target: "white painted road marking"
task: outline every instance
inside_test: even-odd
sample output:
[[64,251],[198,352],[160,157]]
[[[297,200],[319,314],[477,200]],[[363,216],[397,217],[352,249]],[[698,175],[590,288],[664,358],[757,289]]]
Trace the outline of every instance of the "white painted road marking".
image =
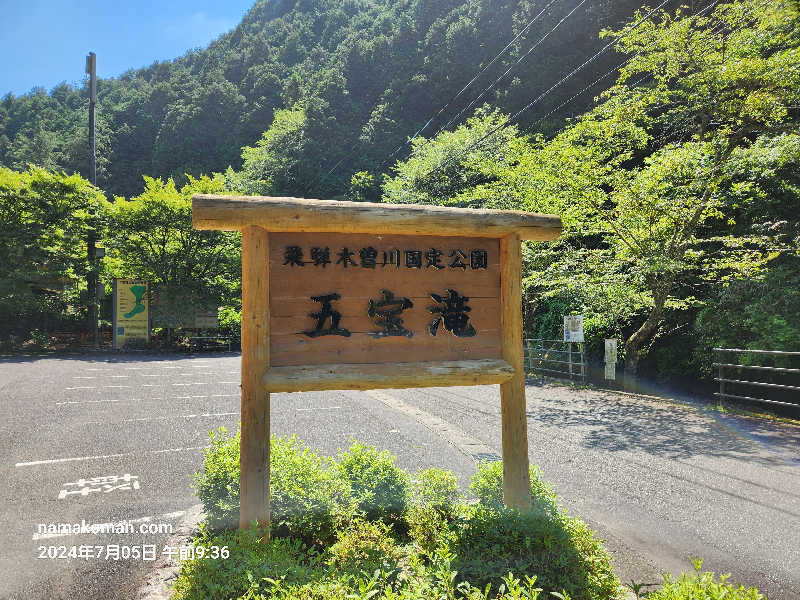
[[157,420],[162,420],[177,419],[181,418],[185,419],[192,418],[202,418],[224,416],[238,415],[238,412],[227,412],[223,413],[204,413],[200,414],[178,415],[159,417],[150,417],[138,418],[124,419],[116,421],[91,421],[84,424],[103,424],[111,422],[116,423],[133,422]]
[[330,407],[308,408],[301,408],[295,409],[298,411],[309,411],[328,410],[332,410],[341,409],[341,407],[339,406],[332,406],[334,407]]
[[64,487],[69,487],[74,486],[82,489],[71,491],[66,489],[62,489],[59,494],[58,499],[62,500],[67,498],[67,496],[76,495],[87,496],[89,493],[96,492],[108,493],[119,490],[131,491],[140,489],[140,484],[138,480],[138,476],[133,476],[127,473],[122,477],[114,475],[108,476],[94,477],[88,480],[83,478],[75,482],[64,483]]
[[211,446],[199,446],[195,447],[176,448],[152,451],[120,453],[120,454],[101,455],[81,457],[75,457],[24,462],[16,463],[15,467],[19,468],[22,467],[71,462],[93,460],[115,458],[140,455],[145,454],[157,454],[173,452],[191,451],[209,448]]
[[216,394],[212,395],[194,395],[180,396],[160,397],[142,398],[120,399],[82,400],[84,401],[68,401],[56,402],[55,405],[70,405],[92,403],[102,403],[139,402],[144,402],[158,400],[187,399],[207,398],[218,397],[239,397],[240,394]]

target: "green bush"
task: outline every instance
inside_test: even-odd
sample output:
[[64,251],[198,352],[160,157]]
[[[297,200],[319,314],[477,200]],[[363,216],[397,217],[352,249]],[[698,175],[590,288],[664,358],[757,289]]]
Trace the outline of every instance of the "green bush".
[[329,549],[330,557],[328,563],[336,569],[357,574],[363,571],[370,575],[379,569],[394,570],[402,553],[390,533],[391,526],[380,522],[371,522],[358,519],[349,524],[346,530],[340,532],[337,540]]
[[489,584],[496,589],[501,583],[502,575],[511,572],[536,576],[538,585],[548,592],[565,592],[574,600],[606,600],[619,597],[619,582],[614,574],[610,556],[588,527],[579,520],[545,508],[522,512],[512,509],[499,509],[478,504],[468,518],[459,522],[452,549],[455,557],[453,566],[459,578],[481,588]]
[[385,451],[378,452],[375,447],[354,441],[347,451],[338,453],[336,463],[336,468],[342,478],[348,481],[359,510],[370,520],[379,519],[389,522],[396,522],[405,510],[409,488],[409,476],[395,465],[396,457]]
[[412,503],[416,505],[429,506],[435,509],[448,518],[452,518],[455,514],[457,506],[463,497],[459,489],[457,477],[450,471],[433,467],[418,472],[412,481]]
[[648,600],[692,600],[696,599],[711,600],[765,600],[765,596],[758,592],[756,588],[735,587],[726,581],[730,575],[720,575],[718,582],[712,572],[701,572],[702,561],[697,558],[694,562],[695,572],[690,574],[684,573],[677,581],[673,581],[669,573],[665,575],[661,589],[646,593],[641,596]]
[[406,516],[409,536],[419,549],[422,554],[428,557],[432,557],[449,530],[448,523],[444,515],[433,507],[428,505],[412,505],[409,509]]
[[307,581],[314,577],[314,569],[319,563],[319,556],[305,547],[300,541],[287,538],[277,538],[265,543],[253,530],[238,530],[223,532],[215,536],[203,533],[193,541],[196,548],[202,546],[208,550],[215,546],[220,549],[226,547],[230,554],[227,559],[206,557],[182,561],[179,575],[175,582],[173,600],[200,600],[238,598],[265,577],[290,581]]
[[240,431],[232,436],[227,435],[227,430],[221,426],[216,432],[210,432],[210,447],[203,451],[204,465],[203,470],[194,474],[193,479],[195,492],[203,504],[206,517],[205,523],[213,529],[229,528],[238,526],[239,517]]
[[[292,535],[310,544],[330,542],[334,539],[336,524],[351,517],[353,505],[347,481],[340,477],[329,460],[314,453],[294,436],[287,438],[272,436],[270,443],[270,509],[273,532],[277,535]],[[229,437],[223,428],[211,434],[211,447],[204,451],[204,470],[194,475],[195,489],[204,506],[208,525],[214,529],[237,526],[239,517],[239,461],[240,433]]]
[[[503,497],[503,463],[499,461],[493,462],[483,462],[479,463],[476,474],[471,479],[470,488],[477,497],[480,503],[485,506],[500,509],[504,506]],[[533,507],[546,508],[556,510],[556,495],[551,485],[543,480],[541,470],[538,465],[530,465],[530,490]]]

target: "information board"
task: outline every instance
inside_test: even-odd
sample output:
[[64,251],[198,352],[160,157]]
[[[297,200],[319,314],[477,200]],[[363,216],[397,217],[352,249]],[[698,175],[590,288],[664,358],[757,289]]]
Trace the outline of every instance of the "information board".
[[113,348],[121,350],[130,340],[142,340],[148,343],[150,334],[149,311],[149,284],[146,280],[126,279],[115,279],[113,283]]

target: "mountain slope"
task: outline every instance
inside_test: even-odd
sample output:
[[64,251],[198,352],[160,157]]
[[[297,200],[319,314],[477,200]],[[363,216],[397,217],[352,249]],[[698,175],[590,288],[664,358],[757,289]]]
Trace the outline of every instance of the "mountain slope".
[[[98,83],[98,184],[112,194],[131,195],[140,191],[142,174],[164,177],[237,169],[241,164],[241,146],[254,144],[271,123],[275,110],[301,104],[307,111],[308,159],[317,175],[294,192],[312,196],[331,196],[344,191],[353,172],[364,169],[375,171],[394,149],[421,127],[545,7],[542,17],[449,108],[423,132],[425,136],[433,133],[558,24],[556,30],[494,90],[481,99],[511,113],[536,97],[603,45],[597,34],[603,27],[616,27],[630,18],[639,2],[600,0],[579,4],[577,0],[299,0],[259,0],[235,29],[203,49]],[[48,93],[41,89],[20,97],[9,95],[0,100],[0,164],[19,169],[29,163],[87,173],[87,91],[61,84]],[[540,102],[521,124],[523,129],[617,64],[619,59],[609,51]],[[550,123],[560,123],[564,115],[581,112],[601,88],[611,82],[611,76],[554,115]],[[401,152],[380,167],[384,171],[405,154]],[[560,22],[577,5],[574,14]]]

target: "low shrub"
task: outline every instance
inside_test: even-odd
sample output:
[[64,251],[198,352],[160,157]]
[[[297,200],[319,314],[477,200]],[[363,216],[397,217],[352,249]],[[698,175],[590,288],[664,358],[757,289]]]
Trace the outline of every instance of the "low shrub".
[[339,532],[337,540],[330,548],[328,563],[336,569],[356,574],[363,572],[371,574],[378,570],[391,570],[395,569],[402,553],[390,533],[391,526],[380,522],[372,522],[358,519],[350,523],[346,529]]
[[[504,507],[503,496],[503,463],[499,461],[483,462],[479,463],[477,471],[471,480],[470,488],[482,505],[498,509]],[[533,507],[556,510],[556,495],[550,484],[543,480],[540,467],[536,465],[530,465],[530,490]]]
[[[273,436],[270,441],[270,502],[271,522],[275,535],[292,535],[309,544],[330,543],[334,538],[337,524],[350,518],[353,512],[353,504],[348,484],[332,467],[331,461],[314,453],[294,436],[287,438]],[[211,446],[204,451],[204,470],[194,475],[195,490],[203,504],[207,517],[206,523],[213,529],[237,526],[239,517],[239,462],[240,432],[230,437],[223,428],[211,434]]]
[[637,598],[647,598],[647,600],[692,600],[700,598],[704,600],[765,600],[765,596],[760,593],[756,588],[746,588],[742,586],[734,586],[726,582],[730,575],[720,575],[718,581],[713,572],[701,572],[702,560],[696,558],[694,562],[695,573],[683,573],[678,580],[673,581],[670,574],[664,574],[662,587],[657,590],[645,593],[640,596],[637,589]]
[[574,600],[606,600],[619,597],[619,582],[614,574],[610,556],[601,543],[583,522],[558,512],[554,513],[546,507],[522,512],[512,509],[491,507],[480,504],[475,506],[468,518],[458,522],[453,545],[454,567],[460,579],[480,587],[490,584],[496,589],[501,585],[501,575],[511,572],[536,576],[538,585],[548,592],[565,592]]
[[379,519],[389,522],[397,522],[405,510],[409,489],[409,476],[395,465],[396,457],[384,450],[380,452],[374,447],[354,441],[348,450],[337,455],[336,468],[342,478],[348,481],[358,508],[370,520]]
[[206,524],[213,529],[236,527],[239,523],[240,431],[230,437],[225,428],[221,427],[215,432],[210,432],[210,448],[203,450],[203,470],[194,474],[193,479],[195,492],[203,504]]
[[173,588],[173,600],[201,600],[238,598],[246,593],[265,577],[288,581],[307,581],[315,577],[315,569],[319,564],[319,557],[299,541],[288,538],[278,538],[266,543],[252,530],[239,530],[223,532],[215,536],[205,532],[192,541],[196,547],[202,546],[207,549],[225,547],[231,553],[227,559],[206,557],[183,561]]
[[[531,491],[535,501],[531,510],[522,512],[502,507],[502,463],[481,464],[470,486],[481,501],[476,505],[465,505],[454,474],[434,468],[419,472],[413,480],[396,466],[393,455],[356,442],[335,461],[318,456],[295,438],[271,438],[271,500],[273,540],[260,542],[254,532],[228,531],[213,537],[213,529],[238,523],[239,436],[221,430],[211,435],[211,446],[204,454],[204,471],[195,475],[195,486],[207,512],[207,528],[200,534],[199,543],[230,546],[230,557],[225,560],[202,558],[184,562],[175,589],[176,599],[219,598],[306,600],[379,597],[385,600],[425,600],[432,598],[475,600],[530,600],[552,591],[572,600],[609,599],[618,597],[619,586],[606,551],[585,524],[559,511],[551,488],[541,479],[538,468],[531,468]],[[359,508],[365,517],[353,518]],[[412,543],[404,544],[406,530]]]
[[458,481],[454,472],[433,467],[418,472],[412,481],[412,504],[431,507],[438,511],[447,518],[451,518],[455,515],[457,507],[462,498],[458,485]]
[[431,505],[412,505],[406,515],[409,537],[416,545],[422,554],[428,557],[432,557],[449,531],[448,522],[444,515]]

